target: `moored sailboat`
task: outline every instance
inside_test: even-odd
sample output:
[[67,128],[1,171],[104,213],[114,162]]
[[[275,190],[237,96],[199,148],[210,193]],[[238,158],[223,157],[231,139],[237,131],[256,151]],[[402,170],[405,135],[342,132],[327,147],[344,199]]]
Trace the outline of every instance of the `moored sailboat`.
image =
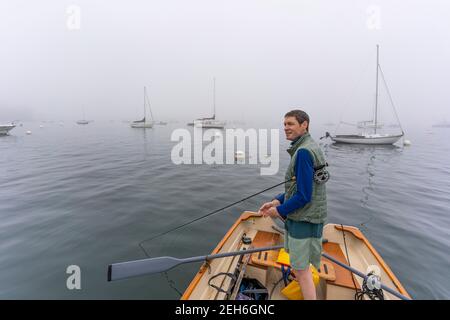
[[[388,88],[379,62],[379,45],[377,45],[376,73],[375,104],[374,116],[373,120],[367,121],[361,121],[357,123],[357,128],[362,131],[358,134],[341,134],[332,135],[326,131],[325,137],[330,137],[332,141],[339,143],[356,144],[383,145],[388,145],[396,143],[399,139],[403,137],[404,133],[399,120]],[[379,90],[379,76],[380,72],[384,83],[388,91],[389,98],[398,121],[398,125],[402,132],[397,134],[383,133],[379,131],[383,126],[378,119],[379,108],[378,104]]]
[[76,121],[77,124],[81,125],[85,125],[89,124],[89,121],[85,119],[85,114],[84,105],[83,107],[83,119],[79,120]]
[[202,118],[194,120],[192,123],[188,123],[188,125],[192,125],[196,127],[209,128],[216,128],[220,129],[224,128],[226,124],[224,121],[216,120],[216,109],[215,88],[215,77],[213,80],[213,116],[209,118]]
[[153,117],[150,106],[147,99],[148,99],[146,91],[146,87],[144,87],[144,115],[143,119],[139,120],[133,121],[130,126],[133,128],[152,128],[153,126],[153,122],[152,120],[148,120],[146,111],[147,107],[147,103],[148,104],[149,112],[150,110],[151,119],[153,119]]
[[8,123],[10,124],[0,124],[0,135],[7,135],[9,132],[10,131],[14,128],[15,128],[16,125],[12,123]]

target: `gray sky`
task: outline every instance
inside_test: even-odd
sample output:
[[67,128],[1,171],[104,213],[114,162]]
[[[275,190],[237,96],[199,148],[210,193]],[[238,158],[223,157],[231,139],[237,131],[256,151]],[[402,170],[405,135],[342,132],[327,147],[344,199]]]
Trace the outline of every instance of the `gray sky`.
[[[324,122],[370,118],[374,97],[376,43],[381,45],[380,61],[402,122],[405,126],[426,125],[445,119],[450,120],[450,102],[448,85],[450,78],[450,3],[446,1],[344,1],[319,1],[205,0],[124,1],[74,0],[33,1],[1,0],[0,5],[0,120],[28,119],[39,120],[74,120],[82,118],[83,105],[88,119],[103,120],[133,120],[142,116],[143,86],[147,86],[153,112],[159,120],[178,119],[182,121],[212,115],[212,79],[216,76],[216,95],[217,117],[224,120],[252,120],[273,123],[294,106],[299,106],[309,113],[313,121]],[[72,4],[80,8],[80,29],[73,29],[73,11],[66,12]],[[380,90],[381,100],[387,96]]]

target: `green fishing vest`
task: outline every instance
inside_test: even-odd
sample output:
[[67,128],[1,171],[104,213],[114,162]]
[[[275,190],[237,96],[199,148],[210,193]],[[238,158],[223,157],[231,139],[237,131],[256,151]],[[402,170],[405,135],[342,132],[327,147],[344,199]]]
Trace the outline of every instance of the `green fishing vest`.
[[[313,164],[314,168],[324,165],[326,162],[322,151],[319,146],[311,137],[309,133],[306,133],[296,141],[287,151],[291,156],[291,160],[285,175],[286,180],[290,180],[285,185],[285,201],[291,198],[297,191],[297,185],[295,180],[291,180],[295,175],[295,167],[297,155],[300,149],[304,149],[308,150],[313,160]],[[316,224],[325,222],[327,215],[327,211],[326,188],[325,184],[319,184],[313,181],[312,194],[311,201],[304,206],[288,214],[287,219],[295,221],[303,221]]]

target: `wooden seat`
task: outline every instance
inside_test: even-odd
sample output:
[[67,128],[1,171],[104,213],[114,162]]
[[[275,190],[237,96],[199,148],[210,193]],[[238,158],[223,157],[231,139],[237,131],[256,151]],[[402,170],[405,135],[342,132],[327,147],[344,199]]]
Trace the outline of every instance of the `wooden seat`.
[[262,231],[258,231],[252,241],[252,245],[254,248],[263,247],[274,246],[279,244],[280,240],[280,234],[271,232]]
[[[252,254],[251,260],[253,264],[269,267],[273,267],[281,270],[282,265],[276,262],[279,254],[279,250],[270,250],[272,251],[259,252]],[[318,270],[319,276],[325,280],[334,281],[336,277],[333,265],[328,261],[322,259],[320,264],[320,268]]]
[[[336,285],[353,289],[361,288],[351,272],[344,268],[336,264],[325,258],[322,258],[322,260],[329,264],[333,266],[335,274],[335,279],[333,282],[334,285]],[[343,253],[338,243],[331,242],[323,243],[323,251],[332,257],[341,262],[348,265],[348,262]]]

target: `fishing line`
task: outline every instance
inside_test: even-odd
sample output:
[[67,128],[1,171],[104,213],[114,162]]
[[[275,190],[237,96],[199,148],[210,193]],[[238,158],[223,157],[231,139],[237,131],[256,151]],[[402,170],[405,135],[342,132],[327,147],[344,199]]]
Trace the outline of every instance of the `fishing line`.
[[175,282],[173,280],[169,279],[168,273],[166,272],[163,273],[169,285],[173,290],[177,292],[177,293],[181,298],[182,294],[177,288],[176,289]]
[[139,246],[143,251],[147,257],[150,257],[145,249],[142,245],[144,243],[148,241],[153,240],[167,234],[180,229],[186,226],[213,215],[230,207],[247,200],[255,196],[265,192],[295,179],[295,177],[292,177],[294,178],[282,182],[258,192],[240,200],[221,208],[202,216],[181,225],[164,232],[152,237],[148,238],[144,240],[139,243]]

